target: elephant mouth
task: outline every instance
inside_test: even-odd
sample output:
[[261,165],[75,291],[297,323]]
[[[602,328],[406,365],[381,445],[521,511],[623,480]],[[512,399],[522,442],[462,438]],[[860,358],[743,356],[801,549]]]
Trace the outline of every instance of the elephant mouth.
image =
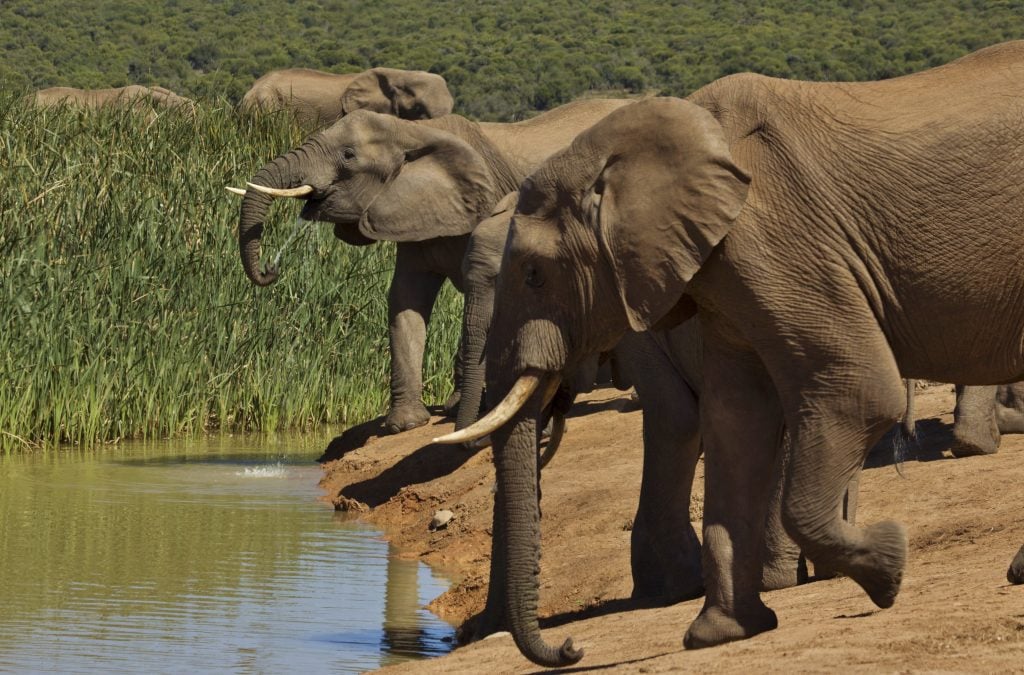
[[326,198],[311,198],[306,200],[300,213],[300,217],[305,220],[312,221],[328,222],[340,225],[358,225],[362,216],[361,212],[350,210],[337,210],[333,209]]

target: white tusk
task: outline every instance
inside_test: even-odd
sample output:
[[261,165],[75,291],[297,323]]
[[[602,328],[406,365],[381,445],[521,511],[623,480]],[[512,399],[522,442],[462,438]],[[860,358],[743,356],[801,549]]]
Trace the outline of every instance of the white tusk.
[[450,444],[458,444],[478,439],[500,428],[512,418],[515,414],[526,402],[538,387],[544,375],[541,371],[530,369],[525,372],[518,378],[505,398],[492,410],[482,418],[473,424],[461,430],[433,439],[433,443]]
[[296,198],[306,196],[310,194],[315,190],[311,185],[305,185],[295,188],[282,189],[269,187],[247,182],[247,186],[252,189],[274,197],[287,198]]
[[229,192],[241,196],[245,196],[247,190],[245,190],[231,186],[226,186],[225,189]]

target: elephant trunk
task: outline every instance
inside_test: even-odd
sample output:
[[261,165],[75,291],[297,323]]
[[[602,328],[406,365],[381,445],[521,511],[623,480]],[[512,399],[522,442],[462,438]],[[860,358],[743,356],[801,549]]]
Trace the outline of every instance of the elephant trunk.
[[463,373],[460,401],[456,421],[456,430],[464,429],[477,420],[481,407],[485,378],[485,368],[484,351],[493,312],[493,288],[482,290],[471,287],[467,289],[463,321]]
[[540,387],[527,406],[520,410],[511,421],[493,434],[498,493],[496,504],[504,523],[501,542],[505,545],[506,584],[505,603],[509,625],[515,642],[523,655],[536,664],[547,667],[564,667],[579,662],[584,651],[574,649],[570,638],[559,648],[546,645],[540,635],[537,613],[539,594],[540,516],[538,497],[537,424],[543,403],[544,387]]
[[[246,274],[253,283],[259,286],[268,286],[278,279],[278,270],[272,265],[265,267],[261,265],[261,241],[266,215],[273,197],[251,189],[246,192],[241,205],[238,231],[241,261]],[[296,150],[294,150],[276,158],[259,170],[251,182],[258,185],[275,188],[288,188],[303,183],[298,179]]]

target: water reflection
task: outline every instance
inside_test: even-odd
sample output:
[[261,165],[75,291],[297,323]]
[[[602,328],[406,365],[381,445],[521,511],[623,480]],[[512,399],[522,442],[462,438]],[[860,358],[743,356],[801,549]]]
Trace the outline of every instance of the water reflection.
[[97,453],[74,452],[0,458],[0,670],[79,672],[203,670],[354,672],[412,657],[442,653],[450,648],[451,629],[421,607],[445,588],[419,562],[397,559],[374,531],[343,518],[315,500],[320,469],[311,461],[320,447],[297,452],[284,444],[263,453],[222,441],[210,444],[125,446]]

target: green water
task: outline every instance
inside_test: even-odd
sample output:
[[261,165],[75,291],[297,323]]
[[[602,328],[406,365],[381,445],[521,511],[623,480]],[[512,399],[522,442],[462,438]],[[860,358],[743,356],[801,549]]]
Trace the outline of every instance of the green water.
[[317,500],[320,470],[314,459],[324,443],[223,439],[211,441],[118,446],[100,451],[0,456],[0,672],[357,672],[404,660],[448,652],[453,630],[421,607],[445,589],[445,583],[419,562],[398,559],[378,532],[347,519]]

